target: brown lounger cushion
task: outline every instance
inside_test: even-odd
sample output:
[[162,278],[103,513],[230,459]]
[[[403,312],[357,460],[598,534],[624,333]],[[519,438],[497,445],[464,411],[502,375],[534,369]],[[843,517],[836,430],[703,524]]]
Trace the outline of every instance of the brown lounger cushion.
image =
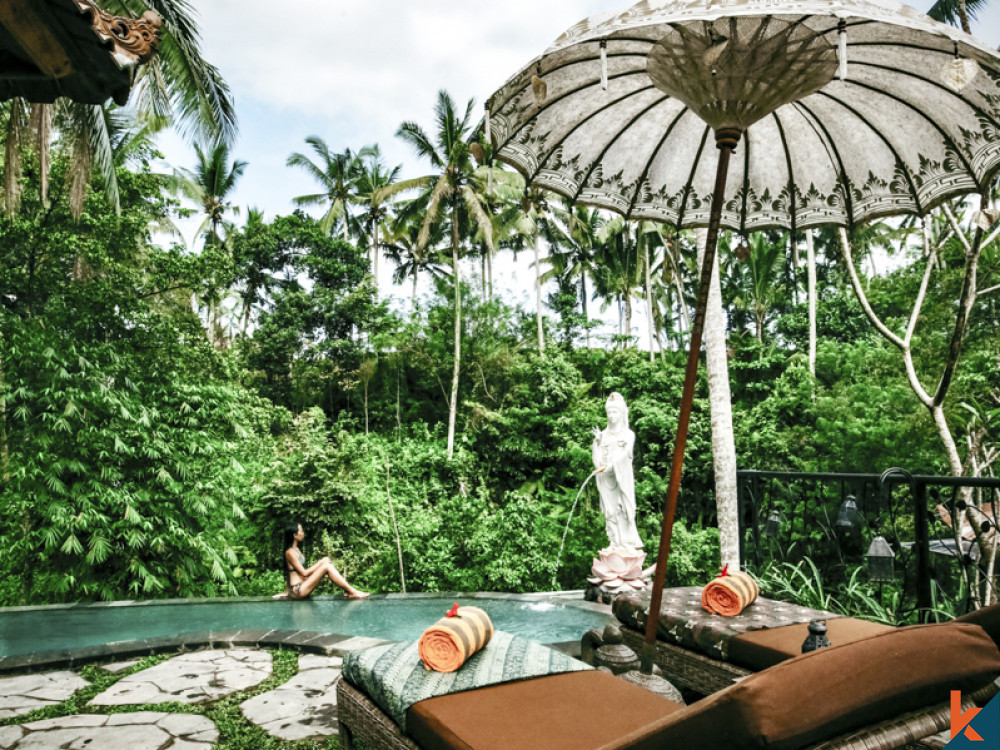
[[[807,623],[747,632],[732,639],[729,643],[729,662],[754,671],[761,671],[793,657],[801,655],[803,643],[809,635]],[[842,645],[893,630],[893,626],[847,617],[826,620],[827,636],[833,645]]]
[[500,685],[428,699],[414,704],[407,712],[407,732],[425,750],[596,750],[641,727],[653,724],[682,706],[603,672],[590,671],[556,675]]
[[995,604],[974,611],[960,617],[956,618],[955,622],[966,622],[975,624],[981,626],[993,640],[996,644],[1000,645],[1000,604]]
[[791,750],[819,742],[908,711],[949,701],[950,690],[974,691],[1000,675],[1000,650],[979,626],[963,623],[905,627],[850,643],[802,655],[755,674],[661,721],[659,729],[644,726],[622,745],[637,750],[660,748],[768,748]]

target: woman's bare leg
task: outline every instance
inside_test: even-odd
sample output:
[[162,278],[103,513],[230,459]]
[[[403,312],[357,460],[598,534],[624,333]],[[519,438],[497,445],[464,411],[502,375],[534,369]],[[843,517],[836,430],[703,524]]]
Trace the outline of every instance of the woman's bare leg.
[[368,594],[352,587],[333,565],[327,560],[303,580],[299,588],[299,598],[304,597],[310,594],[324,577],[328,577],[333,582],[344,590],[349,598],[367,598]]
[[348,598],[363,599],[369,596],[368,592],[363,592],[355,588],[349,584],[344,576],[327,560],[326,567],[327,573],[331,581],[340,587],[345,591]]

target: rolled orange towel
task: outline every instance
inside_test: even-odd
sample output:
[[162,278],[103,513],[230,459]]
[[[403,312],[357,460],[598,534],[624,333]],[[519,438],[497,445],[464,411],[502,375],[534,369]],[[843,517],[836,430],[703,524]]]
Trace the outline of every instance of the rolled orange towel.
[[486,612],[476,607],[460,607],[456,604],[448,614],[425,631],[418,642],[419,655],[426,669],[447,673],[455,672],[469,658],[489,642],[494,632],[492,623]]
[[759,594],[759,589],[755,580],[747,573],[740,571],[733,573],[728,573],[728,565],[722,575],[705,586],[702,593],[702,607],[706,610],[729,618],[739,614],[756,599]]

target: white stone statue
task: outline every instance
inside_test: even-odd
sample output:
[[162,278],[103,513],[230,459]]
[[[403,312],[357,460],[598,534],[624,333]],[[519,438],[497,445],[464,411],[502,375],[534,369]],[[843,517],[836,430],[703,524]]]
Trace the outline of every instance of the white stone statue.
[[605,517],[610,550],[640,550],[643,544],[638,534],[635,521],[636,505],[633,468],[632,464],[635,435],[629,428],[627,404],[619,392],[612,392],[606,403],[607,426],[604,430],[594,429],[595,438],[592,449],[593,463],[597,471],[596,480],[601,500],[601,507]]

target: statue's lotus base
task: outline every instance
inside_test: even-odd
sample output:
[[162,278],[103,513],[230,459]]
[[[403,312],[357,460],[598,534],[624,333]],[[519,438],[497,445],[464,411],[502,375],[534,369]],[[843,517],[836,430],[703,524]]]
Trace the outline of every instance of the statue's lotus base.
[[586,601],[601,601],[608,604],[617,596],[624,593],[637,594],[648,593],[651,586],[651,578],[655,570],[655,565],[643,570],[642,564],[646,557],[646,553],[640,550],[630,549],[606,548],[599,551],[599,558],[594,558],[585,594]]
[[607,604],[611,604],[615,598],[623,594],[636,595],[642,597],[648,597],[651,590],[652,584],[650,580],[645,580],[643,588],[639,589],[630,586],[610,589],[602,585],[596,585],[588,581],[584,590],[584,600],[594,602],[601,602]]

